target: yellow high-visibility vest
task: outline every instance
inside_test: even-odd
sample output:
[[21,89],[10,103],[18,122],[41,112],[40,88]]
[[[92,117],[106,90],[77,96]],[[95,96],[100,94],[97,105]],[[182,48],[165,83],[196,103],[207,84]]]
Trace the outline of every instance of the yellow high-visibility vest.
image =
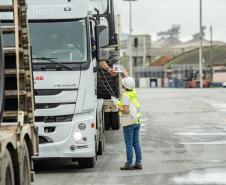
[[[141,109],[140,103],[138,99],[136,90],[132,90],[134,91],[126,91],[122,94],[122,98],[123,96],[127,96],[132,103],[136,106],[137,110],[137,118],[138,118],[137,122],[138,124],[141,123],[141,116],[140,107]],[[123,105],[122,102],[122,101],[121,99],[118,103],[118,105],[121,109]],[[121,115],[121,112],[118,113]]]

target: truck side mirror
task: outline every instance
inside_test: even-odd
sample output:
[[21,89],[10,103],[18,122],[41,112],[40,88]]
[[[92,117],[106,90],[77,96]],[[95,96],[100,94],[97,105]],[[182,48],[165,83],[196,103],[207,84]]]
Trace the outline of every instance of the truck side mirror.
[[96,44],[97,56],[97,60],[99,61],[104,60],[108,60],[109,58],[109,54],[107,50],[102,48],[105,48],[103,47],[109,46],[109,35],[107,26],[99,24],[100,25],[96,25],[95,29],[96,33]]

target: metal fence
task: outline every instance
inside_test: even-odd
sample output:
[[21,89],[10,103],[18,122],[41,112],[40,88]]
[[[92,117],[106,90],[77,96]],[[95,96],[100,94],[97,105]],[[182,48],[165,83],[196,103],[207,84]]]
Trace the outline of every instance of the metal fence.
[[[174,64],[169,67],[171,68],[157,67],[138,67],[134,68],[134,76],[136,79],[138,85],[144,84],[142,86],[152,87],[151,83],[155,83],[152,81],[155,81],[156,85],[154,86],[159,87],[165,87],[178,88],[197,87],[199,82],[199,65],[193,64]],[[211,67],[209,66],[204,66],[203,68],[204,80],[209,81],[211,80]],[[196,83],[195,85],[191,85],[191,83]]]
[[162,67],[138,67],[134,68],[134,74],[135,78],[163,78],[164,76],[164,68]]

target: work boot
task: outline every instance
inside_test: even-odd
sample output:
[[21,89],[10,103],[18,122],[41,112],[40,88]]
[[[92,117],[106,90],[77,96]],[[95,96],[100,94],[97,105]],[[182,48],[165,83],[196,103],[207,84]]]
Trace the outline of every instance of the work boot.
[[133,170],[133,167],[127,163],[126,162],[124,166],[119,169],[121,170]]
[[135,164],[133,167],[134,170],[142,170],[142,165],[140,164]]

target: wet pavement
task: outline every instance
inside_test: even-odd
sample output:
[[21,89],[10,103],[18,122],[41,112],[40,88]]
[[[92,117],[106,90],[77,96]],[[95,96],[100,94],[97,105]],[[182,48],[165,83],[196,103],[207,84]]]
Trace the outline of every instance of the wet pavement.
[[226,184],[226,89],[194,89],[139,89],[138,91],[142,104],[143,122],[141,132],[141,137],[143,149],[143,171],[120,171],[119,169],[125,160],[124,145],[121,131],[106,131],[106,142],[105,154],[98,158],[97,166],[93,169],[88,169],[80,170],[75,164],[68,161],[55,161],[41,162],[38,166],[35,185],[139,185],[180,185],[184,184],[189,185],[221,185]]

